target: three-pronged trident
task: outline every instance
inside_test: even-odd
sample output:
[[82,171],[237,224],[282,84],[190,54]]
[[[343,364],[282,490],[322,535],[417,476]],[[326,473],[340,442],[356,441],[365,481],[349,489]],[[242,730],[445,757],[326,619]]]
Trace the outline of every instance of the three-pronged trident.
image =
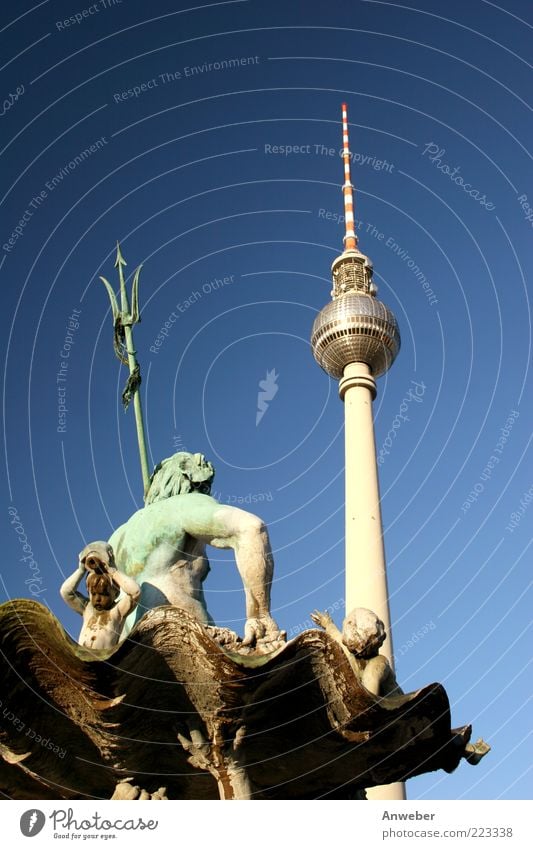
[[110,298],[114,325],[114,346],[115,354],[122,363],[129,366],[130,375],[122,395],[123,406],[126,410],[133,396],[133,398],[144,492],[145,496],[150,480],[143,419],[141,398],[139,390],[141,382],[140,368],[136,358],[136,352],[133,345],[133,325],[141,321],[138,303],[138,284],[141,265],[135,271],[132,288],[131,310],[128,300],[123,269],[127,264],[121,253],[120,246],[117,241],[117,252],[115,264],[119,274],[121,305],[120,309],[113,289],[109,283],[104,277],[99,277],[105,285]]

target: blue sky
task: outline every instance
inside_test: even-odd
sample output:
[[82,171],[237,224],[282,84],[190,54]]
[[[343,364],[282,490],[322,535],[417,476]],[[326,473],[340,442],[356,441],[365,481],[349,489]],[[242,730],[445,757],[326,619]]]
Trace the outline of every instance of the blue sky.
[[[315,364],[308,345],[312,321],[331,296],[330,264],[342,247],[342,180],[340,103],[348,102],[360,248],[373,259],[380,298],[396,313],[403,347],[392,369],[380,380],[374,409],[398,679],[407,691],[440,680],[449,692],[455,726],[470,723],[494,748],[481,765],[416,778],[407,786],[410,799],[515,799],[532,795],[528,662],[533,484],[531,469],[531,311],[528,290],[533,220],[530,83],[531,7],[525,2],[435,0],[409,5],[385,2],[224,2],[188,7],[176,2],[23,2],[2,8],[2,232],[1,236],[5,549],[1,598],[34,597],[47,604],[74,635],[80,624],[59,599],[58,589],[86,542],[107,537],[143,502],[132,409],[125,415],[119,402],[126,375],[113,354],[109,304],[99,274],[116,284],[114,245],[120,239],[130,275],[139,263],[142,322],[135,330],[152,463],[178,450],[202,451],[216,466],[215,491],[221,502],[251,508],[267,521],[276,558],[273,615],[292,637],[308,625],[312,609],[331,607],[339,624],[343,614],[343,411],[336,386]],[[213,550],[206,596],[216,621],[242,630],[245,599],[230,555]],[[259,383],[274,369],[278,390],[257,425]],[[14,527],[22,527],[36,566],[26,560]],[[408,420],[391,427],[401,408]]]

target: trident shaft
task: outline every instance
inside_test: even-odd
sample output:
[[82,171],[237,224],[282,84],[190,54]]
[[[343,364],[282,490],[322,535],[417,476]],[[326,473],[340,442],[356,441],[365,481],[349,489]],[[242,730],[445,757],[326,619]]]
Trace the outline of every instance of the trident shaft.
[[114,326],[114,346],[115,354],[122,363],[129,366],[130,375],[122,395],[123,406],[126,410],[133,397],[136,425],[144,492],[145,496],[148,489],[150,478],[145,437],[141,397],[139,390],[141,382],[140,367],[137,361],[133,341],[133,326],[141,321],[138,303],[138,282],[142,264],[137,268],[133,277],[131,307],[130,309],[124,276],[124,268],[127,264],[122,255],[118,242],[115,266],[118,270],[120,286],[121,308],[119,308],[115,293],[110,284],[104,277],[100,277],[106,288],[110,299]]

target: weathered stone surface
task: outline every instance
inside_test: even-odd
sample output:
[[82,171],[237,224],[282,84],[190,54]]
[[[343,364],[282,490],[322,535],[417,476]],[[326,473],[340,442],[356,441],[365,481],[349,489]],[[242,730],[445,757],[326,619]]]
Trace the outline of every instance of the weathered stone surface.
[[451,771],[459,762],[470,731],[464,728],[460,746],[451,728],[448,699],[442,686],[435,683],[407,695],[377,698],[360,684],[341,646],[323,631],[308,631],[268,656],[243,656],[226,650],[211,639],[208,629],[177,607],[161,606],[145,615],[125,642],[112,651],[90,652],[72,641],[52,614],[36,601],[18,600],[0,606],[0,641],[3,688],[0,739],[0,790],[9,798],[112,798],[120,781],[142,789],[141,799],[164,794],[170,799],[257,798],[263,799],[356,798],[364,787],[401,780],[439,768]]

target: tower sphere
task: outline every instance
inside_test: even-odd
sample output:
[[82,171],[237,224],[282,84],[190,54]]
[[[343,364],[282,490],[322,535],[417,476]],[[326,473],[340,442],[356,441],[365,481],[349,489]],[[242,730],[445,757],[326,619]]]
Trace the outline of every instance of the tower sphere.
[[339,379],[343,376],[344,368],[351,363],[362,362],[369,366],[374,377],[380,376],[389,369],[399,351],[401,342],[397,323],[394,314],[380,301],[370,294],[357,293],[352,291],[339,296],[325,306],[315,318],[311,335],[311,347],[316,361],[332,378]]

